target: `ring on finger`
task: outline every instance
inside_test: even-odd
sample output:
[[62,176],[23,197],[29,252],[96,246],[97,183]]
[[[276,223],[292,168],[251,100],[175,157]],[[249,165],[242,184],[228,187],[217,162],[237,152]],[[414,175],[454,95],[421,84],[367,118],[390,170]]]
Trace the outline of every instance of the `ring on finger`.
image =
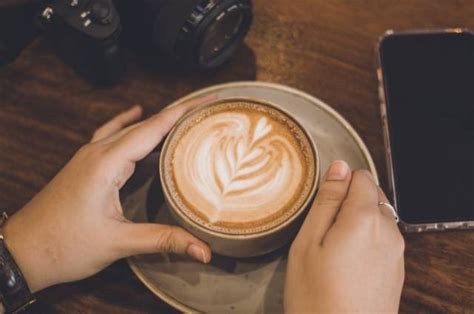
[[379,207],[382,206],[384,206],[390,209],[394,217],[396,223],[400,222],[399,221],[399,217],[397,212],[393,206],[389,203],[385,202],[379,202]]

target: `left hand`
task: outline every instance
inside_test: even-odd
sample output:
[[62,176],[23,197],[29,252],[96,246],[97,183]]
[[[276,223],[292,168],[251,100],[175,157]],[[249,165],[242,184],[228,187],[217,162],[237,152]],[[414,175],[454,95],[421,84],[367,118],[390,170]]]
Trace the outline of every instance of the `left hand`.
[[24,275],[31,291],[35,292],[52,285],[81,279],[96,273],[118,259],[133,255],[158,252],[171,252],[189,255],[206,264],[211,258],[211,251],[207,244],[199,240],[179,227],[156,224],[135,224],[125,218],[119,198],[119,191],[134,171],[135,163],[149,154],[159,143],[181,116],[189,110],[211,99],[208,97],[166,109],[142,122],[126,127],[140,118],[143,110],[137,106],[119,115],[96,131],[91,143],[84,145],[51,182],[22,209],[8,220],[3,230],[7,246]]

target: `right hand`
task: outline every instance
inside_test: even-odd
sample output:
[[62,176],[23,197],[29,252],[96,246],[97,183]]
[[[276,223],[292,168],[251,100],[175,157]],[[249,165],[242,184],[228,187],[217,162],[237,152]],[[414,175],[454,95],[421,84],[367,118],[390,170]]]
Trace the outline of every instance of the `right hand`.
[[316,200],[290,250],[284,297],[285,309],[288,313],[373,312],[397,313],[404,279],[404,242],[390,210],[383,206],[379,207],[379,202],[388,202],[383,192],[376,184],[371,174],[366,171],[357,171],[353,173],[345,162],[337,161],[332,164],[321,185]]

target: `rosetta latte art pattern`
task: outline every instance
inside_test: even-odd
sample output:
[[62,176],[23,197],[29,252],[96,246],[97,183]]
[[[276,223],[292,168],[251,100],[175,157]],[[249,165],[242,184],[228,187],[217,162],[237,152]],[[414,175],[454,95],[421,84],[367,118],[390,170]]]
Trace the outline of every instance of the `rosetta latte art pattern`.
[[183,197],[188,205],[211,223],[228,222],[244,223],[266,218],[280,211],[292,201],[300,189],[304,168],[300,149],[296,140],[292,138],[291,133],[280,124],[261,114],[250,114],[243,112],[224,112],[215,114],[193,126],[180,140],[174,154],[174,171],[178,188],[183,191]]

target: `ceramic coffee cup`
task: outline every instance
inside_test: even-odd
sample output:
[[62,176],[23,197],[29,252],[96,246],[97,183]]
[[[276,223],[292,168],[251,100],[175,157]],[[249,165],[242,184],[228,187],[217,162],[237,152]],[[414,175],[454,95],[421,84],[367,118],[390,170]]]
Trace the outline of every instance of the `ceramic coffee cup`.
[[212,252],[233,257],[248,257],[261,255],[276,250],[293,240],[314,198],[319,183],[320,163],[316,145],[309,133],[292,114],[267,101],[242,98],[229,98],[218,100],[190,112],[181,118],[170,132],[162,148],[160,159],[160,178],[164,196],[172,215],[178,224],[210,245]]

